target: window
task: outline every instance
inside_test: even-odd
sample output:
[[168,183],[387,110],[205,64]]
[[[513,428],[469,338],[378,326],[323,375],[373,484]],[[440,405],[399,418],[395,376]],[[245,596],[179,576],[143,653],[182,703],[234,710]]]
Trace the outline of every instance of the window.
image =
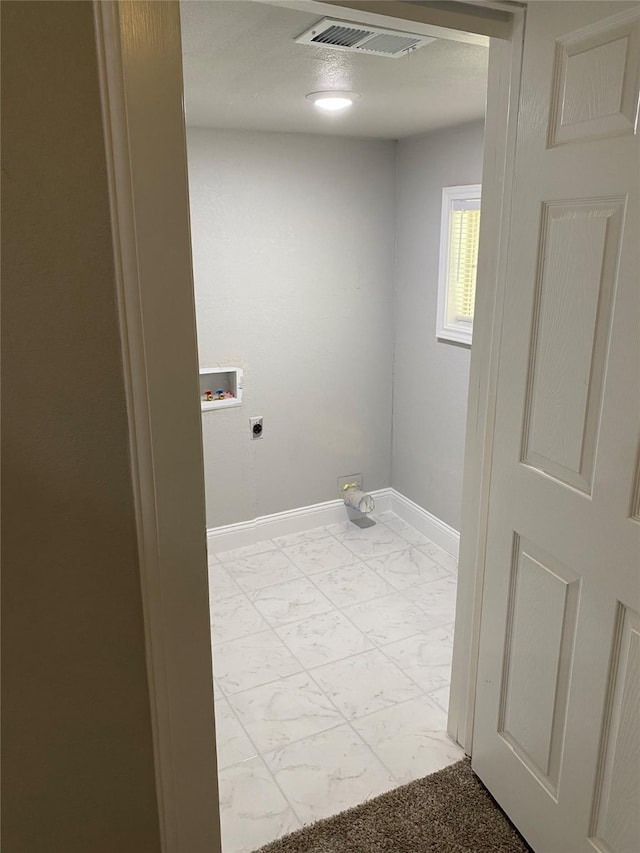
[[437,326],[436,334],[438,338],[471,345],[474,312],[480,217],[481,184],[443,188],[438,295]]

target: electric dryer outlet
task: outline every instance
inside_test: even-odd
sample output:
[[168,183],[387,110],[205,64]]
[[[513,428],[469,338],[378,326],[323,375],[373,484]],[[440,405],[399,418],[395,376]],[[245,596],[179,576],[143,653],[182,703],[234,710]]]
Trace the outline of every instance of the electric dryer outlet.
[[250,418],[250,434],[252,440],[259,439],[263,437],[263,417],[262,416],[258,417],[254,417]]

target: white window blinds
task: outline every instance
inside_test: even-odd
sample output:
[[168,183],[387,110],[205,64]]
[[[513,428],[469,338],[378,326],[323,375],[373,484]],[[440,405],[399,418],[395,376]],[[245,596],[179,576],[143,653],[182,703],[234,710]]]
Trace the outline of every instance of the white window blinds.
[[457,321],[472,322],[475,299],[475,295],[480,217],[480,200],[469,201],[454,201],[450,216],[450,241],[448,290],[452,301],[451,310]]
[[448,187],[443,190],[440,273],[438,300],[439,304],[437,337],[470,344],[474,310],[480,223],[480,185],[462,187]]

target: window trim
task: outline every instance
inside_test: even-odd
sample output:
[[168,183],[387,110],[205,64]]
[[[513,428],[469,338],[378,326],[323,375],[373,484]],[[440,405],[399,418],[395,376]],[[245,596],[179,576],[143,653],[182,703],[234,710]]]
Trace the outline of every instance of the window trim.
[[473,330],[473,322],[468,324],[460,322],[453,324],[447,322],[448,288],[449,245],[450,227],[450,215],[453,202],[457,200],[476,199],[481,199],[482,184],[443,186],[442,196],[440,246],[437,303],[436,339],[471,346]]

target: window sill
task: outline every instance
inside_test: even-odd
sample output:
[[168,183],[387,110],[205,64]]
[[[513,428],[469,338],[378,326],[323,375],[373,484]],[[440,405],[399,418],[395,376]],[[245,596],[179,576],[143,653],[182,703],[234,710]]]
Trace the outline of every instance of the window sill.
[[472,342],[472,332],[466,329],[447,328],[443,329],[438,329],[436,333],[436,338],[439,342],[450,343],[471,348]]

